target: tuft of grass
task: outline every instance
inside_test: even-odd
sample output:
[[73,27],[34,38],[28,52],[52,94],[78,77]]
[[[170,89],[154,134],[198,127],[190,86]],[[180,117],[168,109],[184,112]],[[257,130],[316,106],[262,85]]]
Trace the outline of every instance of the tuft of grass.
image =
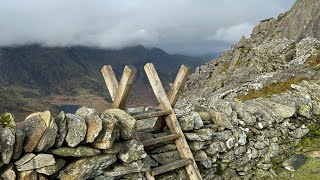
[[320,54],[316,54],[318,55],[313,55],[309,58],[307,59],[305,63],[309,65],[309,67],[313,68],[314,67],[318,65],[319,63],[320,65]]
[[229,69],[229,65],[226,63],[222,64],[222,67],[220,68],[219,73],[224,73]]
[[14,119],[14,118],[12,114],[10,113],[4,113],[0,118],[0,126],[5,127],[14,128],[14,123],[13,125]]
[[271,83],[268,85],[258,90],[251,89],[248,91],[242,94],[237,95],[236,98],[240,100],[244,101],[260,97],[269,97],[274,94],[280,94],[288,90],[291,90],[291,84],[295,84],[299,83],[304,80],[306,80],[309,78],[305,77],[293,77],[295,78],[288,79],[284,81],[280,82]]

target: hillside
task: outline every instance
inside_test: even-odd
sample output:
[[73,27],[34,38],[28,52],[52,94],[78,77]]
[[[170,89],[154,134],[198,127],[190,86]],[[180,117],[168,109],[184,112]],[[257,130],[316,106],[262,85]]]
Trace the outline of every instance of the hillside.
[[148,103],[152,103],[152,94],[143,71],[143,65],[148,62],[153,62],[158,70],[161,77],[166,86],[172,81],[181,64],[187,64],[194,68],[202,63],[200,59],[181,55],[171,55],[158,48],[147,49],[142,46],[129,47],[119,50],[111,50],[83,47],[43,47],[39,45],[25,45],[27,46],[9,47],[0,47],[0,95],[2,102],[0,106],[0,112],[8,111],[13,112],[18,116],[22,118],[28,113],[39,110],[45,107],[57,113],[59,108],[57,105],[89,105],[95,107],[102,112],[109,103],[110,98],[102,77],[100,70],[104,64],[111,64],[119,80],[125,65],[134,65],[138,70],[132,93],[129,98],[129,106],[135,103],[144,105]]
[[[314,168],[319,166],[319,161],[313,158],[318,157],[319,148],[320,112],[320,33],[319,29],[320,13],[320,4],[318,0],[298,0],[289,11],[274,18],[262,20],[253,30],[250,38],[243,37],[233,47],[218,58],[197,68],[195,73],[191,75],[176,108],[183,118],[179,119],[182,128],[187,131],[194,130],[198,136],[203,135],[196,128],[196,118],[194,114],[199,114],[203,120],[209,120],[215,124],[203,123],[208,124],[204,129],[215,131],[211,142],[201,144],[198,150],[205,152],[209,160],[198,162],[205,168],[203,172],[207,180],[217,176],[223,179],[302,179],[320,178],[320,173]],[[307,167],[299,168],[306,163]],[[213,163],[212,167],[207,165]],[[296,157],[295,154],[302,154]]]

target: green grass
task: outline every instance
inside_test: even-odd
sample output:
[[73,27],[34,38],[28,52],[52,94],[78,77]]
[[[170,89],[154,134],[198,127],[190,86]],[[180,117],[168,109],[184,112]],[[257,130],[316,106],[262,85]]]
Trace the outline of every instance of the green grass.
[[291,84],[295,84],[299,83],[304,80],[305,80],[309,79],[305,77],[296,77],[294,78],[288,79],[284,81],[280,82],[271,83],[268,85],[258,90],[251,89],[248,91],[242,94],[237,95],[236,98],[240,100],[244,101],[260,97],[269,97],[274,94],[280,94],[288,90],[291,90]]

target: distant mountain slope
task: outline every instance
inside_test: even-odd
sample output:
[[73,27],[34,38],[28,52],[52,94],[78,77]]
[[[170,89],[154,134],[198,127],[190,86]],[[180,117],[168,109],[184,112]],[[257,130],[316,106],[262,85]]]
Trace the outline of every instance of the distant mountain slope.
[[[160,49],[156,48],[148,49],[142,46],[129,47],[119,50],[108,50],[95,48],[81,47],[43,47],[39,45],[27,45],[16,47],[4,47],[0,48],[0,91],[3,96],[13,96],[17,98],[3,98],[8,103],[3,103],[0,107],[0,112],[8,110],[15,110],[19,111],[18,101],[24,102],[23,106],[29,106],[29,102],[35,99],[42,99],[47,98],[48,103],[61,104],[69,103],[77,104],[84,99],[75,97],[85,96],[87,97],[91,96],[100,97],[98,101],[103,101],[103,98],[108,97],[107,101],[110,101],[100,70],[104,64],[108,64],[112,65],[117,75],[119,80],[125,65],[134,65],[138,70],[132,95],[131,104],[135,101],[139,101],[146,102],[141,98],[137,99],[138,95],[147,97],[150,96],[150,90],[143,91],[149,86],[142,67],[148,62],[153,62],[159,73],[164,85],[166,85],[173,80],[181,64],[186,64],[193,68],[203,63],[200,59],[181,55],[171,55]],[[48,107],[40,107],[45,110]],[[84,101],[80,104],[87,104]],[[89,102],[93,104],[96,102]],[[17,106],[18,110],[14,107]],[[36,102],[31,104],[37,104]]]

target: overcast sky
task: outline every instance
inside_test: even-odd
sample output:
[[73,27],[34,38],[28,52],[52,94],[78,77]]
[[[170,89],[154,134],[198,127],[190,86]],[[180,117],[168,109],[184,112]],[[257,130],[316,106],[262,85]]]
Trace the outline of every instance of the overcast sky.
[[262,19],[276,17],[281,12],[288,11],[295,0],[155,0],[116,0],[112,1],[102,0],[0,0],[0,46],[17,45],[32,43],[38,43],[51,46],[68,46],[73,45],[96,46],[106,48],[118,48],[140,44],[149,47],[159,47],[170,53],[176,53],[192,55],[198,55],[217,52],[228,49],[232,43],[237,42],[243,34],[249,36],[253,27]]

